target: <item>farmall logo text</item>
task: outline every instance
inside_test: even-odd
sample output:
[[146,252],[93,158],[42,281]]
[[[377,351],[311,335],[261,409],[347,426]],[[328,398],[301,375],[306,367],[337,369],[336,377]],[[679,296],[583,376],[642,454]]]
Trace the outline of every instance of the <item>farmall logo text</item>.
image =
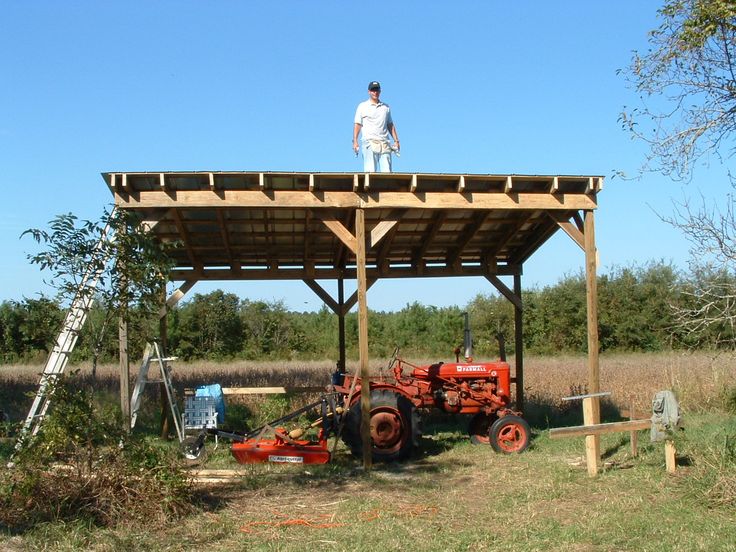
[[457,366],[457,371],[460,372],[484,372],[485,374],[486,370],[485,367],[480,365],[469,365],[467,366]]

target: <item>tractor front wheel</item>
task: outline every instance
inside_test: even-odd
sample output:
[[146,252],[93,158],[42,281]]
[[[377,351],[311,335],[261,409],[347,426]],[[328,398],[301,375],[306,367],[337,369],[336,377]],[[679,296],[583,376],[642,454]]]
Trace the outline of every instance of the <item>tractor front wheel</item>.
[[[410,400],[398,392],[387,389],[376,389],[371,392],[370,427],[372,446],[372,457],[375,462],[387,462],[405,459],[411,454],[413,448],[418,445],[420,433],[418,412]],[[343,434],[343,440],[349,447],[353,455],[361,458],[363,446],[360,430],[361,422],[361,406],[358,399],[349,410]]]
[[472,445],[476,445],[483,444],[488,445],[490,441],[489,434],[490,426],[498,419],[496,414],[487,415],[481,412],[474,415],[469,422],[468,431]]
[[491,426],[489,430],[489,438],[492,448],[497,452],[510,454],[511,453],[519,453],[525,450],[529,445],[531,432],[528,423],[521,417],[514,415],[506,415],[496,420]]

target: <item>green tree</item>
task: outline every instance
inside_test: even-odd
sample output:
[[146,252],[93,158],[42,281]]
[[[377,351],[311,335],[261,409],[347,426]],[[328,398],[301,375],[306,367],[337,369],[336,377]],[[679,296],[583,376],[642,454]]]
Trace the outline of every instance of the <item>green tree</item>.
[[20,314],[17,308],[17,303],[13,301],[3,301],[0,305],[0,359],[4,362],[12,362],[18,360],[22,352],[19,347],[20,341]]
[[663,263],[653,263],[645,267],[635,267],[615,268],[608,274],[599,277],[599,317],[601,350],[653,351],[668,348],[674,345],[675,322],[672,307],[677,301],[677,291],[680,280],[676,271],[671,265]]
[[235,357],[242,350],[243,340],[243,325],[240,315],[240,299],[234,294],[216,290],[207,294],[197,294],[190,300],[176,310],[176,316],[172,318],[170,338],[170,346],[176,354],[186,359],[197,358],[205,358],[222,359]]
[[49,229],[27,229],[22,235],[29,235],[42,246],[42,251],[28,256],[30,262],[50,274],[49,283],[57,289],[59,305],[70,305],[81,289],[89,274],[98,274],[98,281],[94,289],[94,297],[105,315],[96,327],[88,326],[87,330],[91,333],[93,372],[109,330],[114,325],[110,323],[121,315],[127,317],[129,309],[134,306],[148,313],[156,312],[160,302],[161,291],[168,280],[168,275],[173,263],[168,253],[176,244],[157,241],[143,226],[140,216],[136,212],[115,209],[104,212],[98,221],[80,221],[71,213],[59,215],[49,222]]
[[[667,0],[659,11],[660,26],[649,34],[649,48],[645,54],[635,53],[630,67],[624,73],[630,84],[641,94],[642,106],[624,110],[621,119],[625,128],[650,146],[643,169],[659,172],[677,179],[691,180],[696,162],[707,157],[720,159],[728,166],[734,153],[734,132],[736,128],[736,3],[732,0]],[[729,285],[736,270],[736,220],[734,216],[734,197],[732,191],[723,200],[710,204],[704,200],[693,206],[688,199],[677,206],[674,215],[665,220],[680,230],[691,245],[690,273],[695,277],[690,281],[692,301],[676,309],[677,322],[685,333],[708,332],[710,327],[736,324],[736,289]],[[707,275],[726,273],[729,278],[700,278],[701,273]],[[732,190],[736,184],[730,174]]]
[[42,297],[38,299],[25,299],[20,305],[22,316],[20,326],[20,334],[22,341],[22,349],[25,354],[36,352],[48,353],[52,346],[62,319],[62,314],[56,302],[48,298]]
[[474,354],[478,357],[489,357],[498,355],[498,334],[502,335],[505,341],[507,354],[514,354],[514,337],[515,333],[514,324],[514,307],[505,297],[479,294],[468,304],[467,309],[470,315],[474,341]]
[[245,332],[246,346],[249,355],[288,356],[289,348],[294,336],[292,331],[291,322],[283,301],[266,302],[262,301],[251,301],[245,300],[240,309],[240,315]]
[[628,81],[642,96],[642,106],[624,110],[622,117],[623,124],[633,135],[646,141],[650,148],[646,168],[679,178],[689,179],[692,175],[693,165],[707,153],[723,154],[729,157],[733,151],[730,140],[736,125],[736,4],[732,0],[668,0],[658,12],[661,25],[649,33],[649,48],[646,53],[635,52],[631,65],[624,73]]

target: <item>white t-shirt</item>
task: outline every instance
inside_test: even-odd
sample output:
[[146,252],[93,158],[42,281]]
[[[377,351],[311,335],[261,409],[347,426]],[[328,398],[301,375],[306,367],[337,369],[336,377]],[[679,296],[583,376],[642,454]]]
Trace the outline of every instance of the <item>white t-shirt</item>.
[[389,106],[379,101],[376,105],[369,100],[366,100],[358,105],[355,115],[354,123],[362,125],[362,141],[373,140],[389,141],[389,126],[393,124]]

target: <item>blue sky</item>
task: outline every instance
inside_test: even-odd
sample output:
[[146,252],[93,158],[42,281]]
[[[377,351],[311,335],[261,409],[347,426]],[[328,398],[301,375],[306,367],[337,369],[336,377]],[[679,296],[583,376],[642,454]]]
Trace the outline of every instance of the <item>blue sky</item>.
[[[370,4],[353,2],[98,1],[28,2],[5,0],[0,3],[0,180],[2,195],[0,225],[0,301],[50,293],[36,267],[28,264],[26,254],[35,250],[33,241],[18,236],[28,227],[44,227],[55,214],[72,212],[84,219],[96,219],[112,198],[99,173],[109,171],[242,170],[252,171],[361,171],[361,163],[351,152],[352,115],[370,80],[380,80],[401,138],[402,155],[393,166],[399,172],[590,174],[608,177],[599,198],[596,233],[603,273],[615,267],[661,259],[685,267],[688,244],[658,217],[672,212],[672,202],[688,197],[722,197],[728,187],[722,166],[700,167],[687,187],[655,174],[633,182],[611,177],[616,170],[634,174],[645,154],[644,145],[632,141],[617,121],[621,109],[637,100],[616,71],[628,64],[633,49],[646,50],[646,32],[655,27],[658,2],[644,0],[543,2],[415,1]],[[413,301],[439,306],[464,305],[478,293],[493,292],[485,279],[379,281],[368,292],[369,309],[396,310]],[[560,231],[525,266],[523,286],[545,286],[583,268],[584,253]],[[220,287],[250,299],[283,300],[290,309],[318,309],[322,302],[302,283],[264,283],[198,284],[190,294]]]

